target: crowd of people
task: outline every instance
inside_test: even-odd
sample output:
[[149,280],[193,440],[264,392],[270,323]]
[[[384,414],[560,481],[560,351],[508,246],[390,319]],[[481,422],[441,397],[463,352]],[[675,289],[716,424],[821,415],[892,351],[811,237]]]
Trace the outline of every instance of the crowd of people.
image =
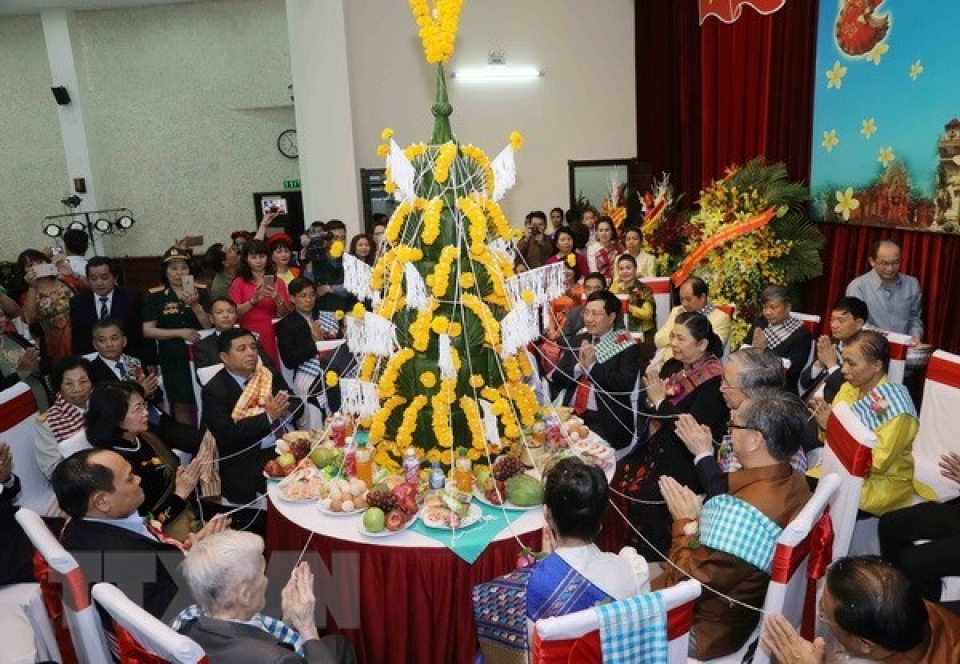
[[[883,560],[841,559],[829,571],[821,610],[838,643],[854,656],[937,663],[960,658],[960,618],[938,607],[940,577],[960,571],[954,545],[960,534],[960,502],[911,506],[914,492],[912,445],[918,429],[918,413],[906,388],[887,379],[890,351],[884,331],[923,337],[917,280],[899,273],[899,246],[884,239],[871,248],[871,271],[855,280],[830,313],[829,334],[816,337],[793,315],[794,292],[772,283],[753,306],[761,313],[740,349],[730,353],[731,304],[712,302],[708,281],[690,276],[677,289],[678,304],[658,327],[653,293],[643,280],[655,276],[655,257],[643,250],[643,232],[589,209],[568,212],[530,212],[515,251],[518,271],[562,262],[566,285],[543,319],[543,336],[532,346],[544,387],[617,451],[617,471],[610,485],[600,471],[570,458],[554,465],[544,477],[545,550],[552,551],[529,576],[527,621],[667,587],[692,576],[708,588],[695,605],[690,654],[704,660],[737,651],[758,625],[776,537],[808,501],[821,469],[808,461],[822,445],[833,405],[846,403],[878,439],[859,505],[864,516],[878,516]],[[334,311],[349,310],[357,300],[344,287],[343,261],[329,247],[341,241],[356,258],[371,265],[384,252],[386,217],[347,242],[346,225],[338,220],[312,224],[296,242],[286,233],[267,234],[275,215],[266,214],[256,233],[238,231],[197,256],[179,240],[159,260],[159,284],[144,294],[120,285],[118,262],[106,257],[83,258],[86,247],[72,236],[65,256],[28,248],[18,256],[19,282],[0,294],[0,387],[26,382],[37,400],[36,457],[69,521],[56,532],[69,551],[183,551],[183,574],[199,607],[176,624],[205,648],[211,662],[281,661],[350,662],[355,656],[344,639],[322,637],[314,625],[311,570],[298,565],[282,595],[293,641],[278,640],[263,609],[264,462],[274,457],[275,440],[313,405],[330,414],[340,408],[337,388],[324,385],[322,361],[342,372],[355,361],[344,346],[320,359],[314,343],[340,335]],[[30,550],[12,517],[12,499],[21,488],[6,445],[0,444],[0,561]],[[763,643],[782,661],[822,661],[824,644],[804,641],[787,621],[770,616]],[[612,492],[626,500],[627,536],[619,555],[601,552],[596,543]],[[149,612],[163,617],[177,587],[160,564],[142,602]],[[943,458],[943,474],[960,484],[960,454]],[[23,581],[30,572],[10,562],[0,583]],[[194,368],[217,367],[196,398]],[[570,602],[545,601],[567,585],[578,588]],[[749,533],[732,539],[725,528]]]

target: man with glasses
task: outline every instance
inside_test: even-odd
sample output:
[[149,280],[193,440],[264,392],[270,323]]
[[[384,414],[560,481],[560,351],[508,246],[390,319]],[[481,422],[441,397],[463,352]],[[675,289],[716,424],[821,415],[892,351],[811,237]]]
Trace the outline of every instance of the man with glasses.
[[869,261],[872,270],[851,281],[846,290],[846,295],[859,298],[866,303],[869,313],[868,324],[881,330],[910,335],[914,345],[919,344],[924,332],[922,318],[922,295],[917,278],[900,273],[901,251],[900,245],[891,239],[877,240],[871,245]]
[[660,590],[692,577],[711,589],[695,602],[689,654],[700,660],[714,659],[735,652],[745,643],[757,625],[759,614],[753,607],[762,606],[770,578],[771,566],[777,538],[808,501],[811,494],[805,478],[790,466],[789,460],[798,449],[808,413],[798,396],[781,389],[758,389],[732,414],[729,426],[734,451],[743,468],[728,475],[729,493],[710,498],[702,506],[698,496],[668,475],[660,479],[660,489],[673,518],[670,563],[663,575],[652,581],[652,590]]

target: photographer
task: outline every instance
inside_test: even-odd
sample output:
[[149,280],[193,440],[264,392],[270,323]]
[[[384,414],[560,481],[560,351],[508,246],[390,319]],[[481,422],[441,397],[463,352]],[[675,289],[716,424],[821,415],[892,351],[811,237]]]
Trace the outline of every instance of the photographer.
[[533,211],[528,216],[523,238],[518,242],[518,249],[526,264],[531,270],[545,265],[547,260],[552,256],[555,250],[553,240],[545,233],[546,223],[546,214],[541,211]]
[[316,311],[348,311],[357,300],[343,287],[344,279],[344,270],[341,256],[333,258],[329,252],[330,245],[335,242],[346,243],[346,226],[341,220],[333,219],[326,223],[314,222],[307,232],[309,239],[303,250],[305,265],[303,274],[311,279],[317,286]]

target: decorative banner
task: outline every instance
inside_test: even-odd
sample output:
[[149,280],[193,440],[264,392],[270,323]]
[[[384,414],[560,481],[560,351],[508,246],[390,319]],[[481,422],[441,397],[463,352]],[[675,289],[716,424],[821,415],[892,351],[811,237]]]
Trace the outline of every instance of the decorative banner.
[[960,88],[956,84],[960,43],[955,39],[956,22],[943,18],[956,15],[956,0],[925,0],[922,4],[909,0],[845,0],[839,3],[821,1],[819,12],[811,176],[811,217],[821,221],[960,234]]
[[771,14],[781,9],[787,0],[699,0],[700,25],[711,15],[726,23],[732,23],[739,19],[744,5],[750,6],[758,12],[765,15]]
[[706,256],[713,249],[736,238],[765,226],[774,217],[776,212],[775,208],[771,207],[762,214],[737,223],[725,228],[704,241],[690,254],[680,267],[671,277],[673,283],[677,288],[683,283],[693,270]]

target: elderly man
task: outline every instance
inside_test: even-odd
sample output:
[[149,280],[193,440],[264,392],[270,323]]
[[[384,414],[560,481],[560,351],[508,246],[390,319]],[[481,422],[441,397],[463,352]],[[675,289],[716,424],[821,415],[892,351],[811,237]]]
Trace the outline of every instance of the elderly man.
[[[51,481],[61,509],[70,517],[60,537],[63,547],[72,552],[85,551],[108,553],[178,553],[211,534],[229,526],[229,518],[215,517],[199,532],[182,545],[170,541],[148,525],[137,512],[145,496],[138,477],[124,457],[111,450],[87,449],[76,453],[61,462],[52,473]],[[160,619],[177,593],[177,586],[160,559],[155,558],[155,579],[143,583],[143,608]],[[122,588],[129,594],[132,589]]]
[[[906,577],[891,565],[874,557],[856,557],[838,560],[828,570],[819,609],[819,616],[852,661],[875,661],[896,664],[941,664],[960,661],[960,617],[939,605],[926,601]],[[776,661],[794,664],[824,664],[827,660],[824,638],[818,637],[813,644],[802,638],[785,617],[774,615],[767,618],[762,641]]]
[[806,402],[817,396],[827,402],[832,402],[844,381],[840,367],[843,344],[863,328],[869,317],[869,312],[865,303],[857,297],[846,296],[840,298],[835,304],[831,312],[830,323],[831,337],[821,336],[817,339],[815,359],[800,375],[799,384],[802,391],[802,399]]
[[278,635],[290,633],[281,622],[258,613],[265,607],[268,581],[265,575],[264,543],[261,537],[248,532],[225,531],[204,540],[194,547],[180,568],[194,597],[203,611],[194,619],[180,624],[178,630],[197,642],[204,650],[211,664],[262,664],[351,664],[357,660],[353,649],[342,636],[328,636],[320,639],[314,620],[315,599],[313,574],[306,563],[297,565],[282,592],[282,605],[284,618],[296,632],[296,638],[288,638],[283,646],[278,640]]
[[846,290],[846,295],[856,297],[865,302],[869,311],[868,324],[882,330],[911,335],[914,344],[920,343],[924,330],[922,319],[922,295],[917,278],[900,273],[901,251],[900,245],[891,239],[875,241],[871,246],[869,255],[870,271],[852,280]]
[[768,585],[776,539],[807,502],[811,494],[804,477],[790,467],[789,459],[797,451],[808,412],[798,397],[783,390],[758,390],[751,399],[734,412],[729,425],[734,451],[744,469],[729,474],[729,494],[715,496],[702,505],[694,493],[668,476],[661,477],[660,488],[673,518],[670,566],[652,584],[654,591],[671,586],[691,576],[710,588],[696,601],[690,637],[690,655],[701,660],[711,659],[732,653],[741,647],[756,626],[760,615],[754,610],[728,601],[724,595],[750,606],[762,606]]
[[655,346],[659,349],[665,349],[664,360],[671,358],[670,343],[670,336],[674,326],[676,317],[681,313],[686,312],[700,313],[707,316],[715,332],[724,344],[729,340],[732,324],[731,316],[718,308],[709,301],[709,291],[706,282],[698,277],[690,277],[680,285],[679,292],[681,304],[672,309],[666,322],[655,334],[654,339]]
[[550,377],[553,386],[559,389],[568,388],[567,401],[588,427],[617,449],[626,448],[632,441],[636,427],[636,415],[631,404],[631,394],[636,387],[637,379],[649,362],[653,350],[647,345],[638,345],[629,334],[614,329],[615,320],[620,317],[621,307],[619,299],[609,291],[601,290],[589,294],[583,310],[585,333],[574,336]]

